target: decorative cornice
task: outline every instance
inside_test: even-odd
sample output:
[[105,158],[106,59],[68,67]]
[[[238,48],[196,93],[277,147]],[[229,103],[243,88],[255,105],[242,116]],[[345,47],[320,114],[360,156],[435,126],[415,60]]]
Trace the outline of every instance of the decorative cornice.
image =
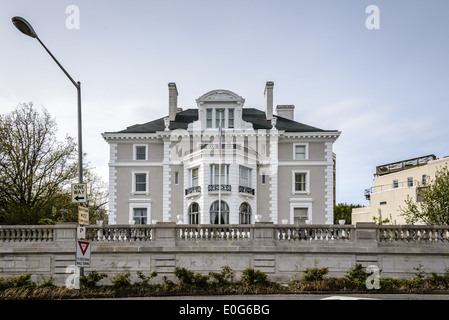
[[197,99],[195,100],[198,104],[202,102],[204,103],[211,102],[239,102],[242,104],[244,103],[245,99],[235,93],[228,90],[219,89],[217,90],[213,90],[209,92],[208,92]]

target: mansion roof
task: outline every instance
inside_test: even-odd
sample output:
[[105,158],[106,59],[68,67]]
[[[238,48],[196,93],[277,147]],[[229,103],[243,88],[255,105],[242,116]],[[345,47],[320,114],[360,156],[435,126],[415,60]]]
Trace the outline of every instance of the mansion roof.
[[[254,130],[263,129],[271,130],[272,126],[271,121],[266,119],[265,113],[263,111],[253,108],[242,108],[242,119],[252,124]],[[287,132],[336,132],[336,130],[324,130],[298,122],[278,116],[274,116],[277,118],[276,127],[279,130]],[[158,131],[164,131],[165,129],[164,118],[160,118],[143,124],[137,124],[129,127],[123,130],[116,133],[154,133]],[[187,129],[189,124],[197,120],[198,120],[198,109],[186,109],[188,110],[181,111],[176,114],[175,121],[170,122],[170,130],[181,129]]]

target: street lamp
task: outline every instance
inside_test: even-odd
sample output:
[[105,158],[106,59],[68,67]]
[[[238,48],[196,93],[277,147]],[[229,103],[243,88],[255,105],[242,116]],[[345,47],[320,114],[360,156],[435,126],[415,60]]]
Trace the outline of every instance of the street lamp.
[[32,27],[24,18],[16,16],[12,18],[12,22],[17,29],[24,34],[30,37],[37,39],[39,42],[49,54],[66,75],[74,85],[77,89],[78,109],[78,148],[79,184],[83,183],[83,164],[82,141],[82,132],[81,109],[81,84],[78,80],[76,83],[73,79],[58,61],[43,43],[39,38],[36,33]]

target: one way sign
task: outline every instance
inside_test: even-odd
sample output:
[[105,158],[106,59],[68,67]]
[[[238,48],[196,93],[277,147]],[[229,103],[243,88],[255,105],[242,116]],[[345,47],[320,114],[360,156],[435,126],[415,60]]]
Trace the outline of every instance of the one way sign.
[[77,240],[76,243],[77,243],[76,252],[76,266],[79,267],[90,267],[91,246],[91,242],[89,241],[81,240]]
[[72,184],[71,186],[72,202],[75,203],[83,203],[87,202],[87,184],[82,183],[80,184]]

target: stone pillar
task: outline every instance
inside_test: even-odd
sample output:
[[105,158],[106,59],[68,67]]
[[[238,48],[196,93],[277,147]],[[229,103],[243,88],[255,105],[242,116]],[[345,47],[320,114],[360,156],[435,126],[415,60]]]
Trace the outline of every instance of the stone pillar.
[[358,222],[356,225],[355,243],[360,244],[372,246],[377,246],[378,244],[379,234],[379,230],[374,222]]

